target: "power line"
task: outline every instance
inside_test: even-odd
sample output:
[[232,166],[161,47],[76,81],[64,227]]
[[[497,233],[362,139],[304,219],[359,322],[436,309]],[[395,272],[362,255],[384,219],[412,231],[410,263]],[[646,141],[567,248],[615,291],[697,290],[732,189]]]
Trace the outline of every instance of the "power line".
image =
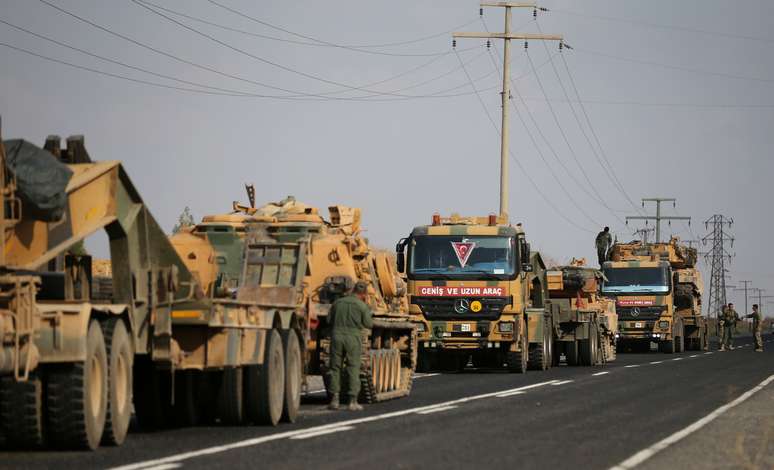
[[[515,156],[511,150],[509,150],[509,156],[519,167],[522,171],[522,173],[545,202],[563,219],[571,225],[580,230],[589,233],[594,233],[593,231],[579,225],[567,216],[551,201],[547,197],[533,179],[519,160]],[[498,128],[483,100],[480,95],[479,91],[475,86],[466,68],[463,66],[463,70],[468,79],[471,88],[475,91],[475,95],[493,128],[499,137],[501,132]],[[458,60],[462,63],[461,59],[455,50]]]
[[[446,51],[426,53],[402,53],[367,50],[370,48],[360,47],[356,47],[332,43],[315,39],[303,41],[277,37],[236,28],[214,22],[162,6],[147,0],[140,0],[141,2],[168,13],[217,28],[252,37],[291,44],[315,47],[326,47],[343,49],[355,52],[367,54],[400,57],[421,57],[444,56],[451,54],[451,51]],[[278,27],[270,26],[273,28],[286,32],[287,30]],[[246,17],[253,21],[261,21],[250,17]],[[444,32],[434,36],[449,34],[448,32]],[[268,26],[270,24],[262,21],[260,23]],[[465,24],[467,25],[475,21],[475,19]],[[218,7],[225,8],[218,4]]]
[[639,20],[583,13],[570,10],[552,8],[551,12],[558,12],[583,17],[614,22],[621,22],[645,27],[679,31],[714,36],[721,36],[736,39],[774,43],[774,39],[770,39],[756,36],[714,31],[710,30],[673,25],[668,25]]
[[[688,103],[666,102],[648,102],[628,100],[588,99],[572,99],[571,103],[625,106],[658,107],[685,108],[754,108],[767,109],[774,108],[774,104],[760,103]],[[528,97],[523,97],[527,101],[534,101],[545,102],[546,98]],[[566,99],[551,98],[550,101],[557,103],[568,103]]]
[[705,75],[711,76],[715,76],[729,79],[760,82],[767,83],[774,83],[774,79],[769,78],[753,77],[698,69],[646,60],[626,57],[613,54],[575,47],[573,47],[573,50],[592,55],[643,65],[653,66],[668,69]]
[[[537,153],[544,164],[557,184],[573,205],[577,208],[579,212],[596,225],[600,225],[594,218],[590,216],[576,200],[572,196],[548,162],[538,144],[534,136],[530,130],[519,108],[510,102],[531,141]],[[495,70],[498,71],[498,66],[491,52],[489,55]],[[534,124],[537,126],[533,116],[526,107],[525,108],[532,119]],[[520,95],[514,83],[514,85],[512,89],[519,97]]]
[[[571,103],[569,95],[561,79],[558,71],[552,59],[551,64],[558,81],[574,117],[581,131],[597,161],[613,185],[628,201],[635,210],[639,210],[627,193],[617,176],[612,166],[604,153],[603,148],[586,110],[582,103],[579,103],[589,129],[593,135],[607,166],[602,161],[598,152],[588,136],[574,107]],[[563,54],[560,54],[572,87],[579,101],[580,101],[580,95],[565,58]],[[535,21],[536,26],[539,32],[542,32],[539,23]]]

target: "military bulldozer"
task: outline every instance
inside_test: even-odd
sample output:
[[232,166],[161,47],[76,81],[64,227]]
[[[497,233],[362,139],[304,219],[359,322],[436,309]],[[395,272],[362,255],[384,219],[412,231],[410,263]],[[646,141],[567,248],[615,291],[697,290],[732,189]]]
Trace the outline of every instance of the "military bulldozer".
[[615,359],[618,331],[615,301],[601,296],[599,293],[602,277],[601,271],[584,266],[586,262],[573,260],[569,265],[549,269],[546,274],[549,298],[546,302],[546,309],[552,313],[556,335],[554,356],[555,366],[559,361],[559,356],[563,353],[568,365],[600,365]]
[[316,208],[299,203],[291,197],[259,208],[234,204],[235,211],[245,217],[245,263],[242,278],[252,280],[253,287],[242,287],[237,292],[237,300],[257,303],[274,310],[281,316],[296,315],[295,323],[305,344],[304,359],[305,371],[310,374],[322,374],[327,384],[330,349],[330,330],[327,320],[331,305],[339,297],[348,293],[356,281],[364,281],[368,286],[368,304],[374,316],[374,329],[363,334],[363,351],[361,375],[361,401],[370,403],[408,395],[416,365],[417,343],[416,326],[409,319],[405,285],[395,271],[393,260],[385,253],[374,250],[362,235],[360,209],[341,206],[329,206],[329,219],[325,221]]

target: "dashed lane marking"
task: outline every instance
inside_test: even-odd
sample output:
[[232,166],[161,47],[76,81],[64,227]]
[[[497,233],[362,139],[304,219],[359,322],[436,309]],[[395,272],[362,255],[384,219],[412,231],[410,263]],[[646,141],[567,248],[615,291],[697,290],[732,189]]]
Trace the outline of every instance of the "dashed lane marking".
[[163,458],[155,459],[114,467],[113,470],[140,470],[150,466],[175,463],[243,448],[256,446],[264,443],[311,433],[389,419],[414,414],[420,411],[449,406],[495,397],[510,392],[524,391],[552,384],[558,380],[551,380],[521,387],[465,397],[431,405],[417,407],[365,417],[341,421],[299,430],[287,431],[216,446],[199,449],[172,455]]
[[604,372],[600,372],[592,374],[592,376],[598,376],[605,375],[611,373],[608,371],[602,371]]
[[633,368],[640,367],[640,364],[633,364],[624,366],[626,368]]
[[693,354],[695,355],[691,355],[688,357],[693,358],[700,356],[697,354]]
[[679,361],[684,359],[682,357],[679,357],[671,359],[673,361]]
[[334,428],[320,430],[316,431],[295,435],[289,438],[295,440],[300,440],[312,438],[316,437],[350,430],[354,429],[354,426],[342,426]]
[[443,406],[421,411],[418,411],[417,414],[429,414],[433,413],[446,411],[458,408],[456,405],[452,405],[448,406]]
[[557,381],[550,385],[554,386],[557,386],[569,383],[574,382],[574,380],[565,380],[561,381]]
[[704,355],[709,355],[713,354],[713,352],[705,352]]
[[526,392],[518,390],[516,391],[514,391],[500,394],[496,395],[496,397],[501,398],[509,397],[526,393]]
[[653,365],[664,363],[663,362],[665,361],[661,360],[663,361],[653,361],[649,363]]
[[708,424],[727,411],[742,403],[759,391],[765,387],[774,380],[774,375],[771,375],[759,384],[746,392],[734,400],[716,409],[709,414],[695,422],[647,448],[636,453],[627,459],[615,466],[610,470],[626,470],[634,468],[671,445],[696,432]]

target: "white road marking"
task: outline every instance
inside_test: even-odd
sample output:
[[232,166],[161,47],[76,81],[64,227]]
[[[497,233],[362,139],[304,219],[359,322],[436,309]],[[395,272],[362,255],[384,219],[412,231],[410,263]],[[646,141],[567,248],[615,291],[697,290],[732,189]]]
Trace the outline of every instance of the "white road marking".
[[676,357],[678,358],[673,358],[672,361],[679,361],[684,359],[681,357]]
[[631,368],[640,367],[640,365],[638,364],[633,364],[624,366],[626,368]]
[[159,465],[149,467],[145,467],[141,470],[170,470],[178,468],[179,468],[183,465],[180,463],[174,462],[172,463],[171,463]]
[[592,376],[598,376],[605,375],[611,373],[608,371],[602,371],[604,372],[600,372],[592,374]]
[[253,438],[222,445],[209,447],[168,456],[163,458],[155,459],[114,467],[113,470],[141,470],[148,466],[179,462],[229,451],[259,445],[264,443],[329,429],[337,429],[343,427],[395,418],[416,413],[420,411],[445,406],[457,405],[473,401],[496,397],[501,394],[532,389],[552,384],[557,380],[552,380],[525,386],[461,398],[425,406],[412,408],[370,416],[342,421],[299,430],[281,432],[265,436]]
[[306,395],[317,394],[322,393],[327,391],[324,389],[319,389],[317,390],[308,391],[307,390]]
[[509,397],[511,396],[520,395],[526,393],[523,391],[511,391],[513,392],[509,392],[496,395],[496,397],[501,398]]
[[555,383],[551,384],[553,386],[557,386],[569,383],[574,382],[574,380],[562,380],[564,381],[553,382]]
[[415,373],[413,376],[413,378],[423,378],[441,375],[440,373]]
[[428,410],[425,410],[417,412],[417,414],[428,414],[456,409],[458,407],[455,405],[449,405],[451,406],[446,406],[433,408]]
[[774,375],[771,375],[759,384],[746,392],[734,400],[716,409],[711,413],[679,431],[656,443],[651,446],[636,453],[627,459],[610,469],[611,470],[627,470],[635,467],[671,445],[696,432],[714,420],[727,411],[742,403],[759,391],[765,387],[774,380]]
[[704,355],[709,355],[713,354],[713,352],[705,352]]
[[653,361],[649,363],[653,365],[657,364],[660,364],[664,362],[665,361]]
[[693,354],[695,355],[691,355],[688,357],[693,358],[700,356],[697,354]]
[[307,433],[294,435],[289,439],[298,440],[307,439],[320,436],[331,434],[339,432],[346,431],[354,429],[354,426],[342,426],[330,429],[325,429]]

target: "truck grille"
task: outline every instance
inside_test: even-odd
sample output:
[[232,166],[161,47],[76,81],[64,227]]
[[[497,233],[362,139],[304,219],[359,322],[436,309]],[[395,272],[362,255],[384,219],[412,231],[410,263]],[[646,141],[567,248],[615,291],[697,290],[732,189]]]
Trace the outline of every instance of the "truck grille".
[[618,316],[619,321],[640,321],[655,320],[659,318],[663,310],[663,307],[617,307],[616,311]]
[[[472,297],[468,298],[450,297],[427,297],[413,296],[411,300],[412,304],[418,305],[427,320],[497,320],[503,312],[504,308],[512,304],[512,297]],[[473,312],[469,310],[462,313],[455,311],[455,301],[461,299],[469,300],[469,302],[478,301],[482,303],[482,309],[478,312]]]

